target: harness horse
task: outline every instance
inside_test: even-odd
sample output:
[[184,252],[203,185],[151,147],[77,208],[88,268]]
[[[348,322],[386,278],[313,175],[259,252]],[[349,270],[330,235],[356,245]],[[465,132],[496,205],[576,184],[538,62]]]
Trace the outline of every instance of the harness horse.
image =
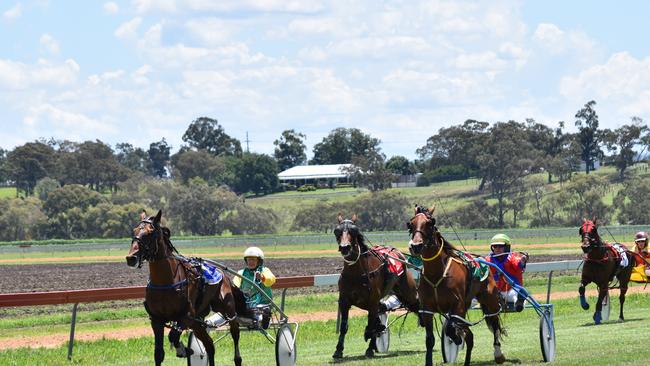
[[[620,244],[614,244],[622,248],[622,253],[620,253],[620,258],[617,258],[611,246],[603,242],[598,233],[596,223],[590,220],[584,219],[579,231],[581,238],[581,248],[583,252],[583,258],[584,264],[582,269],[581,282],[579,289],[580,303],[584,310],[589,310],[589,305],[585,296],[585,287],[591,282],[595,283],[598,288],[598,298],[593,318],[596,324],[600,324],[603,319],[602,311],[604,299],[609,307],[609,297],[608,292],[610,288],[610,284],[615,277],[618,281],[620,291],[619,300],[620,306],[619,321],[624,321],[623,308],[634,261],[633,254]],[[627,259],[628,264],[623,268],[619,266],[620,260]]]
[[[419,307],[417,297],[416,285],[411,273],[405,269],[399,276],[388,273],[386,259],[365,244],[365,238],[356,224],[357,216],[353,215],[349,221],[338,214],[338,224],[334,231],[339,250],[344,260],[344,266],[338,283],[339,291],[338,309],[340,316],[340,334],[333,358],[338,359],[343,357],[344,342],[348,327],[348,317],[351,306],[355,306],[368,311],[368,321],[364,334],[364,339],[370,342],[365,353],[366,357],[374,357],[374,352],[378,350],[376,342],[377,338],[385,329],[379,318],[380,308],[380,300],[392,291],[409,311],[417,311]],[[395,256],[405,260],[405,258],[399,250],[391,249]]]
[[[505,333],[502,327],[500,315],[503,305],[501,297],[492,276],[488,276],[484,279],[473,277],[459,251],[443,237],[436,227],[433,215],[435,207],[429,209],[416,205],[415,215],[407,224],[411,238],[409,245],[413,253],[422,255],[423,270],[418,291],[420,303],[420,325],[426,329],[426,347],[425,366],[432,366],[432,352],[435,341],[433,330],[433,314],[440,313],[447,319],[442,331],[458,346],[465,342],[466,347],[465,366],[470,364],[473,345],[473,334],[470,327],[485,319],[486,323],[493,334],[494,358],[496,363],[502,363],[506,360],[500,348],[500,340]],[[478,322],[471,323],[464,318],[474,297],[477,299],[484,315]]]
[[236,317],[248,315],[243,292],[233,285],[227,276],[223,276],[221,281],[214,285],[203,285],[199,259],[192,260],[180,255],[170,240],[170,229],[161,226],[161,210],[154,216],[147,217],[146,212],[142,211],[139,225],[134,229],[130,250],[126,258],[127,266],[140,268],[145,260],[149,263],[149,282],[147,286],[144,305],[150,318],[155,340],[154,359],[156,365],[161,365],[164,359],[163,339],[165,326],[171,327],[168,338],[177,350],[177,357],[187,357],[186,350],[180,341],[181,332],[188,328],[192,330],[194,335],[204,344],[210,366],[214,366],[214,346],[203,319],[211,310],[224,314],[229,320],[230,331],[234,345],[234,362],[236,366],[241,366],[241,358],[239,350],[239,340],[240,330]]

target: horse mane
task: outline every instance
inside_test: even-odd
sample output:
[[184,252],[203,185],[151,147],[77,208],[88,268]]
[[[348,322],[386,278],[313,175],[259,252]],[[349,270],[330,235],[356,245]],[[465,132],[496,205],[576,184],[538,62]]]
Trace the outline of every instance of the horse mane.
[[368,251],[369,249],[366,243],[365,244],[366,239],[365,235],[359,231],[359,235],[357,239],[359,247],[364,251]]
[[163,239],[166,245],[172,252],[180,255],[179,251],[178,251],[172,243],[170,238],[171,236],[171,230],[167,227],[161,226],[160,228],[163,234]]

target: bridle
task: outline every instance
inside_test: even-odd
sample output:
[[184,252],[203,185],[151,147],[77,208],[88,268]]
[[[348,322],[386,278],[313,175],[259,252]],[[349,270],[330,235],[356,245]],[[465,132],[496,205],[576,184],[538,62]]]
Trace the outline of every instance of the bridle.
[[[581,250],[582,248],[583,253],[588,254],[595,249],[600,249],[605,247],[600,237],[597,232],[596,226],[591,222],[585,222],[578,231],[582,239]],[[589,243],[586,246],[585,243]]]
[[[427,248],[433,248],[436,244],[435,233],[438,231],[435,225],[435,220],[427,210],[420,207],[418,207],[418,212],[407,224],[410,236],[409,246],[417,253],[422,253],[422,247]],[[425,224],[428,229],[424,231],[416,228],[413,226],[412,221],[419,216],[423,216],[427,220]],[[436,254],[431,257],[426,257],[422,256],[422,261],[431,261],[437,258],[441,255],[443,247],[441,242]],[[413,241],[416,233],[420,233],[423,240],[420,244]]]
[[[361,235],[357,226],[352,220],[346,219],[341,221],[334,230],[338,245],[338,251],[342,254],[344,262],[349,265],[353,265],[360,259],[361,255],[366,253],[361,253],[361,249],[357,238]],[[346,232],[348,237],[351,239],[350,242],[341,243],[341,239]],[[350,253],[354,253],[356,247],[357,257],[353,260],[346,259]],[[348,254],[343,254],[344,250],[348,250]]]
[[[138,262],[137,268],[141,268],[143,261],[152,261],[158,259],[158,248],[157,241],[160,234],[161,228],[148,218],[140,221],[138,228],[140,232],[132,237],[132,242],[138,242],[138,250],[135,254],[137,258]],[[146,225],[150,225],[153,227],[153,231],[149,233],[145,232]]]

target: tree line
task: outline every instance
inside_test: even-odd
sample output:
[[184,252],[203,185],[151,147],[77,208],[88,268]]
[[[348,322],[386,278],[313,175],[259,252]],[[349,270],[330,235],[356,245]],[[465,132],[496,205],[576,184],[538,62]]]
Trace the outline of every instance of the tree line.
[[[599,211],[574,202],[573,209],[558,204],[574,201],[555,192],[545,192],[544,182],[530,183],[529,174],[544,172],[547,182],[568,182],[581,165],[588,175],[598,161],[615,166],[618,180],[625,183],[627,169],[642,157],[650,142],[647,125],[638,116],[615,130],[601,129],[593,100],[575,113],[576,133],[567,133],[564,121],[551,128],[534,120],[489,123],[472,120],[440,129],[415,151],[419,159],[411,161],[401,155],[387,159],[381,148],[381,141],[355,128],[336,128],[314,146],[312,160],[307,160],[304,134],[293,130],[285,130],[274,143],[275,149],[273,156],[243,151],[240,141],[228,135],[216,119],[201,117],[191,122],[182,137],[183,144],[174,155],[165,139],[150,143],[148,150],[126,143],[119,143],[113,148],[100,140],[82,142],[47,140],[29,142],[10,151],[0,149],[0,182],[15,186],[22,201],[1,200],[7,211],[26,214],[36,225],[27,229],[21,229],[10,223],[17,218],[6,218],[6,229],[15,233],[0,236],[5,238],[40,237],[74,238],[82,235],[109,236],[116,234],[110,225],[100,229],[98,222],[112,222],[116,227],[128,221],[122,214],[133,208],[130,204],[169,209],[183,232],[190,234],[217,234],[224,231],[257,233],[273,232],[273,212],[263,213],[268,219],[248,231],[239,226],[239,220],[253,219],[258,215],[244,204],[245,194],[267,194],[282,189],[276,177],[279,171],[301,164],[332,164],[353,163],[348,172],[355,184],[368,187],[372,192],[386,190],[397,175],[419,174],[418,186],[438,181],[475,177],[480,180],[479,191],[488,197],[456,210],[448,219],[465,226],[500,227],[517,226],[533,203],[536,217],[527,219],[533,226],[569,224],[577,211]],[[587,189],[563,190],[562,194],[574,193],[583,199],[587,193],[597,198],[603,188],[590,179]],[[645,186],[626,182],[625,197],[616,202],[622,207],[629,203],[632,192],[644,192]],[[147,192],[157,193],[169,201],[157,202],[140,199]],[[314,217],[314,213],[338,207],[305,208],[304,216]],[[621,212],[618,218],[631,223],[637,219],[634,214]],[[310,226],[296,218],[294,231]],[[68,201],[70,207],[53,204],[51,200]],[[390,225],[372,225],[371,229],[390,229]],[[203,210],[191,209],[201,207],[204,200],[211,203]],[[566,187],[579,186],[579,182],[569,182]],[[330,216],[313,222],[330,222]],[[83,227],[73,227],[78,222],[86,222]],[[20,230],[33,230],[28,234],[21,234]],[[87,197],[85,201],[76,200],[78,196]],[[399,200],[389,195],[387,201]],[[177,202],[194,202],[185,206]],[[396,208],[384,207],[391,212]]]

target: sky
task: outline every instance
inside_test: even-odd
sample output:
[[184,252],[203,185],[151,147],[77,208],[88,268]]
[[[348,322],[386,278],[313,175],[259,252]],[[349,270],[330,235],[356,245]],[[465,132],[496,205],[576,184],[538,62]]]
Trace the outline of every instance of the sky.
[[306,135],[307,153],[336,127],[357,128],[383,141],[380,146],[387,157],[398,155],[416,159],[416,150],[441,128],[456,125],[468,119],[493,122],[532,118],[554,128],[561,120],[574,132],[575,113],[590,100],[595,100],[601,128],[616,128],[629,123],[634,115],[650,122],[650,29],[648,1],[423,1],[173,0],[92,1],[2,0],[0,4],[0,147],[8,150],[39,138],[81,141],[98,139],[113,146],[124,141],[148,150],[149,144],[165,138],[175,152],[183,143],[182,136],[192,121],[203,116],[216,119],[229,135],[238,139],[253,152],[273,154],[275,140],[288,128]]

